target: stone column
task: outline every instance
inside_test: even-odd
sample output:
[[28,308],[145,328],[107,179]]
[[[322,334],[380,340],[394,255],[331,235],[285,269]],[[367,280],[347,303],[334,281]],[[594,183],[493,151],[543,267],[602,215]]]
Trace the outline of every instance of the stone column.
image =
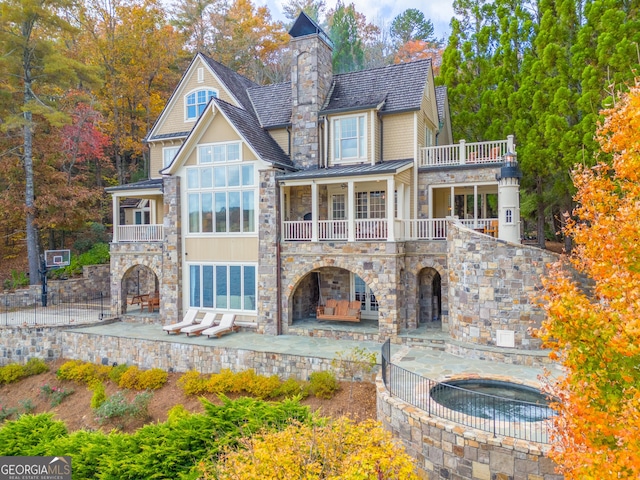
[[182,306],[182,263],[183,259],[182,252],[180,177],[174,176],[163,177],[164,222],[163,226],[164,234],[162,264],[160,283],[160,316],[167,324],[176,322],[183,317]]
[[257,313],[258,333],[273,335],[278,335],[278,302],[285,301],[280,299],[278,276],[280,272],[277,258],[278,254],[279,240],[277,236],[279,217],[275,176],[276,172],[271,170],[260,171],[258,224],[259,234],[259,251],[257,301]]

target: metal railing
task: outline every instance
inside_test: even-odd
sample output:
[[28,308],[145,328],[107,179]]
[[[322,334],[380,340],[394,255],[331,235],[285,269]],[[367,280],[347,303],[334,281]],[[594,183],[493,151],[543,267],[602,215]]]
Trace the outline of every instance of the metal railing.
[[68,294],[48,293],[44,299],[42,294],[29,293],[22,295],[13,294],[0,296],[0,325],[9,326],[76,324],[95,322],[101,321],[110,314],[111,303],[108,295],[101,292],[77,294]]
[[[476,429],[492,433],[494,437],[499,435],[541,443],[549,443],[547,420],[539,420],[541,408],[550,408],[539,404],[494,396],[469,390],[429,379],[392,363],[390,353],[390,341],[386,340],[381,349],[382,365],[382,378],[389,394],[422,410],[430,416],[436,417]],[[470,415],[447,407],[434,400],[431,395],[439,389],[454,389],[450,392],[456,401],[466,403],[473,406],[475,411],[483,413],[475,415]],[[508,402],[511,408],[518,411],[519,419],[515,420],[505,416],[504,412],[496,407],[501,402]]]

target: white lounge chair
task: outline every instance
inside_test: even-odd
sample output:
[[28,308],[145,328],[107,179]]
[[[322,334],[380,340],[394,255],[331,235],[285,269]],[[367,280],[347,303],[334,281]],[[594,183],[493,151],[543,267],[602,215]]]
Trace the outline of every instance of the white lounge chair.
[[214,312],[207,312],[201,322],[199,323],[188,326],[181,329],[180,332],[185,333],[189,336],[193,334],[194,335],[200,335],[202,331],[207,329],[213,326],[217,316]]
[[176,333],[180,333],[181,329],[194,324],[199,310],[193,309],[189,309],[181,322],[177,323],[163,326],[163,330],[164,330],[169,334]]
[[219,337],[224,334],[238,329],[238,327],[234,325],[235,319],[235,314],[223,314],[222,318],[219,325],[209,328],[201,332],[202,335],[207,335],[209,338],[213,336]]

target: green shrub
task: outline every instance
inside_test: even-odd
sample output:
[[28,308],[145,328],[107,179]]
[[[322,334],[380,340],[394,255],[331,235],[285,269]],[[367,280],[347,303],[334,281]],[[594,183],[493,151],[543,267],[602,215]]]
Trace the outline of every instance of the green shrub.
[[314,372],[310,375],[309,384],[309,389],[312,394],[318,398],[329,399],[333,397],[335,393],[339,388],[339,385],[334,373],[331,371],[322,371],[318,372]]
[[18,409],[14,407],[7,407],[3,405],[0,405],[0,423],[4,422],[5,420],[9,419],[13,416],[18,414]]
[[123,392],[118,392],[109,397],[95,410],[97,421],[101,424],[117,419],[124,420],[131,418],[147,419],[149,417],[148,408],[150,402],[153,396],[153,392],[142,392],[137,394],[131,402],[127,400]]
[[124,364],[120,364],[113,367],[111,369],[109,373],[109,379],[116,384],[119,384],[121,377],[127,370],[129,368],[127,364],[126,363]]
[[244,391],[248,392],[252,384],[256,382],[257,375],[253,369],[248,369],[241,372],[235,373],[231,387],[230,391],[234,393],[239,393]]
[[46,444],[56,438],[67,435],[67,429],[63,422],[53,420],[53,414],[47,414],[31,415],[22,415],[16,420],[7,422],[0,430],[0,455],[5,456],[39,456],[47,454]]
[[41,387],[41,392],[47,401],[48,400],[50,403],[51,407],[55,407],[59,405],[66,397],[74,393],[74,389],[65,389],[61,387],[52,386],[46,384]]
[[187,395],[200,395],[208,391],[208,387],[207,380],[198,372],[194,370],[191,370],[182,375],[178,380],[178,385],[183,391]]
[[33,412],[34,411],[36,407],[32,400],[30,399],[24,399],[19,401],[20,404],[23,411],[23,413],[29,414]]
[[41,374],[49,371],[48,365],[42,360],[38,358],[30,358],[26,364],[24,368],[27,376],[31,376]]
[[0,384],[6,384],[15,382],[25,377],[26,373],[25,368],[21,365],[14,363],[0,367]]
[[93,392],[90,405],[92,409],[96,409],[100,407],[107,399],[105,386],[103,382],[97,381],[91,384],[90,389]]
[[274,393],[274,396],[278,397],[291,398],[300,396],[302,399],[308,395],[308,390],[303,383],[292,377],[289,377],[286,381],[282,382],[278,388]]
[[79,255],[72,255],[69,266],[50,271],[50,276],[54,278],[67,277],[82,274],[83,266],[104,264],[109,263],[110,257],[109,244],[100,242],[93,245],[90,250]]

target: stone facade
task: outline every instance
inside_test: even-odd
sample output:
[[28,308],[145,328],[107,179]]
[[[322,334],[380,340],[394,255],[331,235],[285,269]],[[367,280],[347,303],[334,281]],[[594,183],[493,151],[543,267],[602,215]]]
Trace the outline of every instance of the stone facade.
[[557,255],[541,249],[506,242],[451,224],[448,241],[449,309],[449,333],[453,339],[469,344],[497,346],[499,334],[513,335],[514,347],[523,350],[540,349],[540,340],[531,337],[530,328],[540,326],[545,314],[533,299],[541,286],[541,279],[547,270],[547,265],[557,259]]
[[422,478],[433,480],[439,479],[472,480],[560,480],[564,477],[555,472],[555,463],[546,456],[550,447],[546,445],[507,437],[494,437],[490,434],[429,416],[423,411],[389,395],[379,375],[376,384],[377,389],[378,419],[404,446],[408,454],[416,460],[417,473]]
[[318,113],[324,102],[331,86],[332,76],[332,49],[317,33],[300,37],[291,37],[290,46],[292,51],[291,62],[292,108],[292,160],[299,168],[306,169],[316,167],[320,161]]
[[279,307],[278,290],[279,248],[278,239],[279,221],[275,206],[279,204],[279,193],[276,187],[275,171],[271,170],[260,171],[259,215],[258,224],[260,229],[259,248],[258,283],[258,295],[257,303],[258,323],[257,332],[276,336],[279,332]]
[[166,324],[175,323],[181,320],[183,316],[182,305],[182,297],[183,293],[182,284],[182,229],[181,212],[180,177],[176,176],[163,177],[164,205],[164,237],[162,257],[162,278],[160,290],[160,316]]

